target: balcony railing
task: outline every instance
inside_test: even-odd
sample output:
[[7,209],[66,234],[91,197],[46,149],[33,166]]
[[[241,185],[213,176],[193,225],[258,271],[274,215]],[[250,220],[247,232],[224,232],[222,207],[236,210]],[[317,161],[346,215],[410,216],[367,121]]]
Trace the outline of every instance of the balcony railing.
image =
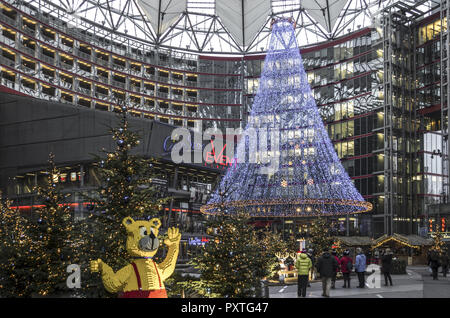
[[39,58],[45,62],[53,65],[55,62],[55,58],[53,57],[51,57],[42,53],[40,53]]
[[122,88],[125,88],[125,83],[114,80],[111,80],[111,85]]
[[170,98],[170,94],[168,93],[160,92],[158,91],[156,96],[159,97],[165,98],[169,99]]
[[77,89],[78,91],[87,95],[91,95],[91,90],[86,88],[80,87],[80,85]]
[[20,43],[19,44],[19,48],[21,51],[26,53],[32,56],[34,56],[36,51],[37,50],[28,47]]
[[101,65],[105,66],[109,66],[109,61],[106,61],[101,58],[96,58],[95,62]]
[[17,22],[16,19],[13,19],[1,13],[0,14],[0,21],[1,21],[13,26],[17,26]]
[[74,51],[76,55],[82,58],[90,61],[91,59],[91,55],[88,54],[83,52],[78,49],[74,49],[76,50]]
[[73,84],[66,82],[63,80],[61,80],[60,83],[60,85],[64,87],[64,88],[71,89],[72,89],[73,85]]
[[197,87],[197,83],[198,85],[197,81],[190,81],[186,80],[185,83],[186,86]]
[[185,101],[193,102],[197,102],[197,97],[185,96]]
[[109,96],[105,94],[99,92],[95,92],[95,96],[98,98],[109,101]]
[[8,66],[14,68],[15,66],[15,62],[10,59],[3,56],[0,56],[0,64]]
[[26,25],[23,25],[22,30],[22,31],[28,35],[33,36],[31,37],[35,37],[36,32],[37,31],[30,28]]
[[1,81],[2,85],[3,85],[9,88],[16,90],[18,90],[18,85],[15,83],[5,78],[1,78]]
[[95,75],[95,80],[99,81],[106,84],[109,84],[108,80],[109,79],[102,76],[97,75],[96,77]]
[[75,65],[71,65],[67,63],[63,60],[60,61],[60,66],[67,70],[72,70],[74,66]]

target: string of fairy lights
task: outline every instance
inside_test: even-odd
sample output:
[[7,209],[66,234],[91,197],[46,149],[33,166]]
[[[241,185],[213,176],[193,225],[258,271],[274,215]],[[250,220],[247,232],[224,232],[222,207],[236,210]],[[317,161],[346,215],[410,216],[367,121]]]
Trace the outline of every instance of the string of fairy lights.
[[[235,159],[238,164],[228,169],[220,184],[207,203],[201,210],[204,214],[232,214],[244,206],[252,216],[275,217],[305,217],[321,215],[340,215],[366,212],[372,209],[371,203],[365,201],[342,166],[326,130],[309,85],[292,25],[288,20],[278,20],[273,26],[268,52],[266,57],[258,91],[255,97],[247,125],[237,146]],[[226,202],[222,203],[224,188],[228,186]]]

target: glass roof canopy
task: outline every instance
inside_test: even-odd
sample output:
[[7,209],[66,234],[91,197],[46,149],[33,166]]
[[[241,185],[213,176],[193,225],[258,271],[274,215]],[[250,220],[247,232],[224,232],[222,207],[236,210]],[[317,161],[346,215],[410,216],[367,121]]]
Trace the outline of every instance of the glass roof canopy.
[[376,25],[379,11],[396,3],[409,8],[414,7],[414,12],[426,12],[439,5],[439,0],[418,1],[414,0],[243,0],[64,0],[7,0],[7,1],[31,6],[65,21],[71,27],[83,29],[98,34],[103,34],[112,40],[122,42],[135,40],[165,48],[205,54],[235,54],[239,55],[266,52],[268,44],[272,18],[292,18],[296,24],[295,31],[299,45],[303,47],[334,39],[362,28]]

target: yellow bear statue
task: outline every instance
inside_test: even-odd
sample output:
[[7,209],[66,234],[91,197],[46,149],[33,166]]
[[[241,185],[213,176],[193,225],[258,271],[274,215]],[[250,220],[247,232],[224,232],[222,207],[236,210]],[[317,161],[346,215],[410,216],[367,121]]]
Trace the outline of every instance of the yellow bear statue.
[[110,266],[109,266],[100,259],[91,262],[90,266],[91,272],[100,272],[105,289],[111,293],[121,293],[120,297],[125,298],[167,298],[167,294],[163,283],[174,271],[179,251],[179,244],[181,237],[179,230],[175,228],[168,228],[168,237],[164,242],[168,247],[167,255],[163,262],[159,264],[155,263],[152,259],[156,253],[160,244],[157,238],[161,221],[156,218],[146,221],[139,220],[135,221],[130,217],[126,217],[122,222],[126,229],[127,233],[127,240],[126,247],[128,252],[135,260],[115,273]]

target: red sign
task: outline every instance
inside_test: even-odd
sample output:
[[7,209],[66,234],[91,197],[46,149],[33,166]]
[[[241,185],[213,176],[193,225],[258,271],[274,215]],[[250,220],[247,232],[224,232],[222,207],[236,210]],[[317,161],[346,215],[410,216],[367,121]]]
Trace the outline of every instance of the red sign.
[[[224,167],[227,166],[232,166],[232,161],[228,156],[224,155],[224,154],[227,144],[224,145],[220,153],[216,155],[216,153],[213,141],[211,140],[212,151],[207,153],[206,155],[205,162],[208,164],[215,164],[213,163],[220,165]],[[234,161],[236,167],[236,159],[232,160]]]

